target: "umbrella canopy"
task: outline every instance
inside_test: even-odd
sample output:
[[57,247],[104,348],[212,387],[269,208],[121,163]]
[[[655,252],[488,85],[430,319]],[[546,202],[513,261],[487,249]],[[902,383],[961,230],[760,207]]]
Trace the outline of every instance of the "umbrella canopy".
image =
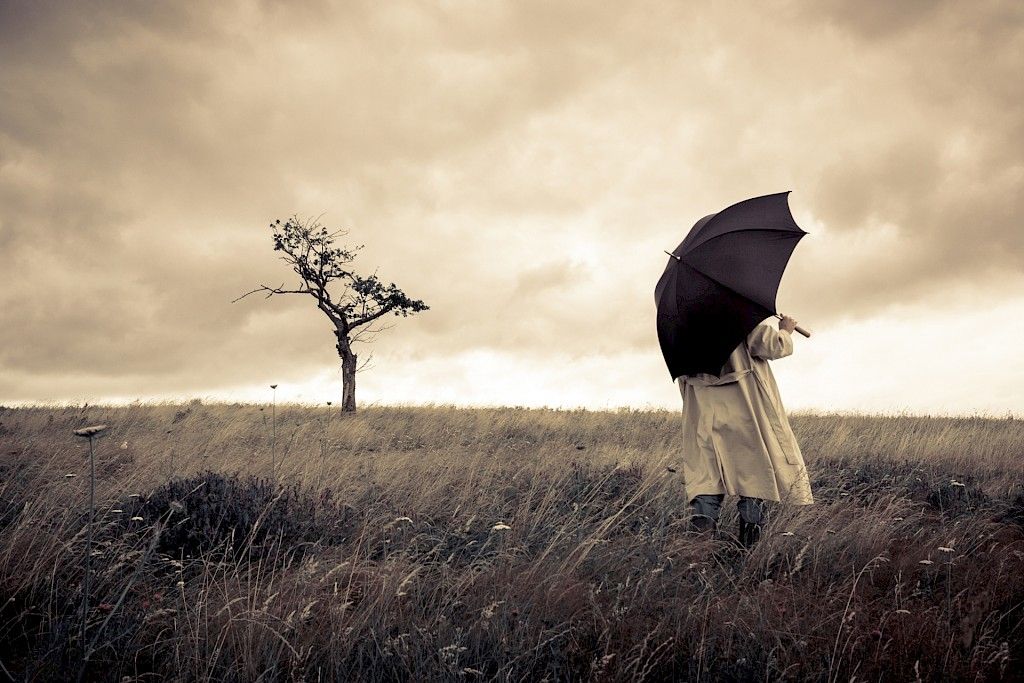
[[806,233],[796,223],[789,209],[788,191],[745,200],[700,219],[673,253],[655,289],[659,343],[672,378],[703,373],[717,375],[731,353],[762,320],[776,314],[776,295],[784,270],[797,243]]

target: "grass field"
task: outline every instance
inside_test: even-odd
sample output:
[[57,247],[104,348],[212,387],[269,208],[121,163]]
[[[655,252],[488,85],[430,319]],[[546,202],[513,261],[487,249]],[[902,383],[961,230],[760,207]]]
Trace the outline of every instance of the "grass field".
[[[792,422],[811,472],[817,505],[773,510],[761,541],[751,552],[739,551],[725,534],[714,540],[687,534],[686,493],[678,469],[678,413],[376,407],[349,416],[307,407],[277,406],[277,442],[272,437],[270,406],[193,404],[0,409],[0,674],[19,680],[74,680],[84,651],[80,633],[89,485],[88,444],[70,431],[89,424],[108,423],[112,429],[96,445],[96,497],[86,678],[98,680],[823,680],[1022,680],[1024,644],[1024,421],[1009,419],[794,415]],[[735,506],[729,499],[721,521],[725,533],[736,527]]]

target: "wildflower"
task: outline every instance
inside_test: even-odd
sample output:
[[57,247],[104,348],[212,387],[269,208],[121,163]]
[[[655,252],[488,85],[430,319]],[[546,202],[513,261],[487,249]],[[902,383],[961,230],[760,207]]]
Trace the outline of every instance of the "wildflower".
[[843,496],[848,496],[851,495],[847,492],[842,492],[838,495]]
[[165,609],[156,610],[146,615],[145,620],[146,622],[165,616],[176,614],[177,610],[173,609],[169,609],[165,608]]
[[954,552],[954,548],[953,547],[945,546],[940,546],[939,545],[938,550],[942,552],[950,553]]
[[794,536],[794,532],[790,531],[785,531],[780,533],[781,536],[787,536],[789,537]]
[[950,481],[950,484],[955,487],[958,487],[965,488],[965,484],[962,483],[954,479]]
[[406,516],[401,516],[392,521],[395,523],[406,521],[405,522],[413,523],[412,519]]
[[443,656],[449,656],[453,654],[457,654],[466,651],[467,647],[458,645],[453,643],[439,649],[439,653]]
[[897,609],[899,610],[895,610],[895,614],[904,614],[908,615],[912,613],[908,610],[904,609]]
[[919,560],[919,564],[924,565],[930,565],[934,564],[932,560],[927,559]]
[[121,509],[111,509],[110,512],[114,514],[124,513],[123,512],[123,510]]
[[144,518],[140,516],[133,516],[130,521],[144,521]]
[[120,445],[120,449],[125,450],[127,450],[129,446],[128,442],[126,441],[125,441]]
[[77,475],[73,473],[64,474],[65,478],[71,479],[69,478],[75,478]]
[[895,517],[894,516],[893,521],[904,521],[904,517]]
[[493,525],[492,530],[498,531],[503,530],[508,530],[512,528],[510,526],[503,523],[498,523],[498,524]]
[[183,588],[185,584],[184,581],[178,581],[177,583],[176,581],[176,586],[180,588]]
[[497,610],[505,601],[501,600],[492,603],[485,607],[481,610],[481,614],[484,619],[487,620],[491,619],[495,614]]

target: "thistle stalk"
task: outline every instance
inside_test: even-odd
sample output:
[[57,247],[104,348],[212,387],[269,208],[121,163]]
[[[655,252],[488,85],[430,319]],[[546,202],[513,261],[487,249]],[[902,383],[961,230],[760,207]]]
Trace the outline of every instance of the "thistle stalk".
[[273,390],[272,407],[272,476],[275,482],[277,481],[276,464],[276,392],[277,384],[273,384],[269,386]]
[[94,439],[101,433],[107,429],[107,425],[97,425],[74,430],[75,435],[89,440],[89,464],[90,468],[89,505],[89,514],[87,527],[84,569],[82,609],[82,616],[80,628],[80,639],[82,650],[82,664],[83,670],[88,654],[86,650],[86,634],[91,583],[91,570],[92,536],[95,514],[95,492]]

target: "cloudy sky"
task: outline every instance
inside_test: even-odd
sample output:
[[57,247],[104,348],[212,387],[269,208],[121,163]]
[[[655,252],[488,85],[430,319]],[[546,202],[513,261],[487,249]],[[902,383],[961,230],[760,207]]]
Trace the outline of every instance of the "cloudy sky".
[[987,413],[1024,413],[1024,201],[1024,5],[1018,2],[597,2],[154,2],[0,0],[0,402],[212,398],[265,401],[276,382],[280,401],[340,400],[340,369],[328,320],[303,296],[231,300],[258,284],[293,284],[271,247],[269,221],[295,214],[319,219],[365,247],[357,262],[432,307],[398,323],[359,353],[372,364],[358,376],[360,403],[431,403],[678,408],[679,400],[656,343],[653,289],[671,250],[698,218],[747,197],[792,189],[790,208],[808,235],[797,248],[779,292],[779,307],[816,333],[773,367],[790,409]]

